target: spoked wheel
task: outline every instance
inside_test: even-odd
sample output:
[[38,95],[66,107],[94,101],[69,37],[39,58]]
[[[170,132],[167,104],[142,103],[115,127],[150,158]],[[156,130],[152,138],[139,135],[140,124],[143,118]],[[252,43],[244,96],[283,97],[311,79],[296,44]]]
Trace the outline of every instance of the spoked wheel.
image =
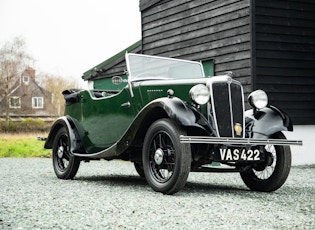
[[61,179],[72,179],[76,174],[78,170],[80,164],[80,160],[76,157],[71,154],[69,148],[70,150],[70,141],[66,128],[62,127],[57,133],[54,141],[53,150],[53,155],[52,157],[54,170],[57,177]]
[[182,129],[170,119],[161,119],[152,124],[148,130],[144,140],[143,153],[142,152],[143,160],[143,167],[145,176],[148,183],[154,190],[166,194],[173,194],[179,191],[186,183],[188,175],[190,171],[191,161],[191,150],[189,144],[181,144],[179,138],[180,135],[186,135],[185,131]]
[[[240,175],[245,184],[252,190],[257,191],[270,192],[276,190],[282,186],[286,180],[289,174],[291,166],[291,151],[289,146],[283,146],[265,145],[266,158],[265,162],[246,172],[242,172]],[[275,134],[270,138],[277,139],[286,139],[284,135],[280,132]]]

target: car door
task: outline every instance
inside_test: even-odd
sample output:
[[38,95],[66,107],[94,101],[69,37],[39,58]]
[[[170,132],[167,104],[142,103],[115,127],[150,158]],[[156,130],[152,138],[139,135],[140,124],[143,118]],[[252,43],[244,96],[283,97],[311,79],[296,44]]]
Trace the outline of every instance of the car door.
[[135,117],[134,109],[131,105],[131,100],[129,91],[125,88],[115,95],[102,97],[98,98],[93,95],[93,91],[86,91],[82,99],[82,108],[83,114],[81,123],[86,133],[84,143],[88,153],[95,152],[109,147],[118,141],[126,131]]

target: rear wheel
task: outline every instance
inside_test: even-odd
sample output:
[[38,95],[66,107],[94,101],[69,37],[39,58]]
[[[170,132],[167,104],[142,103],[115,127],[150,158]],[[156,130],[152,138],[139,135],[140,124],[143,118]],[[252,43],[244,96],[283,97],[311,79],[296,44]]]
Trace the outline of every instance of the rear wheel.
[[[283,185],[287,178],[289,174],[291,166],[291,151],[289,146],[282,146],[266,145],[265,148],[266,154],[266,158],[265,162],[252,169],[249,171],[240,173],[241,177],[244,182],[251,190],[258,191],[268,192],[275,191]],[[270,138],[277,139],[286,139],[286,137],[280,132],[275,134]]]
[[67,131],[65,127],[62,127],[62,128],[58,130],[57,134],[56,134],[53,146],[53,157],[52,155],[53,166],[56,176],[61,179],[72,179],[76,174],[78,170],[81,161],[70,152],[70,139]]
[[143,157],[143,168],[146,179],[149,185],[156,191],[166,194],[173,194],[179,191],[186,183],[190,171],[191,161],[191,152],[189,144],[181,144],[179,138],[180,135],[186,135],[186,132],[170,119],[162,119],[153,123],[147,132],[144,141],[142,157]]

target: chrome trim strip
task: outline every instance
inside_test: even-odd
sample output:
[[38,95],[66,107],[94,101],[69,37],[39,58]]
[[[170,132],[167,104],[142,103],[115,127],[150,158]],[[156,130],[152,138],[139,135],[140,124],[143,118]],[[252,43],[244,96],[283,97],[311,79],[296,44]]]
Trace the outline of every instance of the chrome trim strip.
[[261,139],[241,138],[224,138],[216,137],[196,136],[185,136],[181,135],[180,138],[180,143],[189,143],[193,144],[197,143],[206,144],[216,144],[237,145],[269,145],[267,144],[274,145],[284,145],[282,146],[291,145],[297,145],[301,146],[303,144],[301,140],[271,139]]
[[[245,105],[244,94],[244,89],[241,83],[238,81],[232,79],[232,80],[235,84],[239,85],[241,89],[242,101],[242,106],[243,116],[242,127],[243,131],[242,131],[243,133],[242,138],[245,138],[245,111],[244,113],[245,109]],[[233,135],[234,133],[234,125],[232,126],[233,130]],[[233,121],[234,123],[234,118]]]
[[159,79],[155,80],[149,79],[149,80],[137,82],[133,82],[133,84],[137,84],[143,86],[155,86],[179,84],[187,85],[194,84],[206,84],[208,80],[207,78],[192,78],[190,79],[176,79],[158,80]]
[[231,127],[231,135],[234,139],[235,136],[234,135],[234,120],[233,111],[232,102],[231,89],[231,85],[232,81],[228,79],[227,83],[228,85],[229,101],[230,114],[231,120],[230,119]]
[[130,71],[130,64],[128,56],[129,55],[127,51],[125,54],[125,58],[127,69],[127,84],[130,91],[131,98],[135,97],[134,96],[132,84],[131,80]]
[[240,87],[241,85],[242,99],[243,113],[243,128],[242,126],[243,130],[243,134],[242,138],[245,138],[245,106],[244,93],[244,89],[241,83],[239,82]]
[[[210,90],[210,101],[211,105],[210,105],[212,110],[212,114],[214,121],[215,130],[218,137],[220,137],[220,133],[218,128],[218,124],[216,114],[214,103],[213,88],[213,86],[212,88],[214,82],[217,82],[217,78],[215,77],[210,78],[207,82],[207,86]],[[208,106],[208,114],[210,114],[210,109]],[[213,79],[214,78],[216,79]]]

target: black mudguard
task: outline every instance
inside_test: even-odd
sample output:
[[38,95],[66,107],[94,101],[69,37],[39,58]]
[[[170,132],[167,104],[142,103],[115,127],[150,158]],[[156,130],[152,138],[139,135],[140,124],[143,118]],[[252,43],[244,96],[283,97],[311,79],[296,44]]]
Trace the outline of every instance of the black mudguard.
[[167,117],[172,119],[180,125],[185,126],[196,126],[196,117],[194,112],[180,99],[176,97],[169,98],[165,97],[166,98],[160,98],[153,101],[143,108],[135,119],[132,125],[139,125],[151,120],[156,120],[160,118],[165,118]]
[[269,137],[278,132],[283,131],[293,131],[293,126],[291,120],[288,115],[279,109],[273,106],[269,106],[265,108],[255,112],[252,110],[246,111],[245,116],[246,114],[246,125],[249,138],[262,138],[264,139]]
[[60,128],[64,127],[67,129],[70,141],[71,141],[70,146],[70,151],[79,153],[84,152],[83,149],[80,138],[78,134],[79,132],[75,123],[69,116],[65,116],[58,118],[53,124],[47,139],[45,143],[44,148],[48,149],[52,149],[54,140],[57,133]]
[[187,107],[185,103],[180,99],[175,97],[171,98],[164,98],[153,101],[145,110],[142,111],[145,113],[149,112],[149,110],[155,107],[159,107],[163,109],[165,111],[169,118],[173,119],[179,124],[185,126],[194,126],[196,122],[196,118],[195,115],[191,109]]
[[166,97],[164,98],[160,98],[153,101],[146,106],[140,111],[135,119],[127,131],[118,144],[118,149],[121,149],[123,143],[128,143],[142,139],[150,125],[155,121],[162,118],[170,118],[172,119],[181,126],[199,128],[197,129],[205,130],[205,128],[197,123],[196,114],[180,99],[176,97],[172,97],[170,98]]

